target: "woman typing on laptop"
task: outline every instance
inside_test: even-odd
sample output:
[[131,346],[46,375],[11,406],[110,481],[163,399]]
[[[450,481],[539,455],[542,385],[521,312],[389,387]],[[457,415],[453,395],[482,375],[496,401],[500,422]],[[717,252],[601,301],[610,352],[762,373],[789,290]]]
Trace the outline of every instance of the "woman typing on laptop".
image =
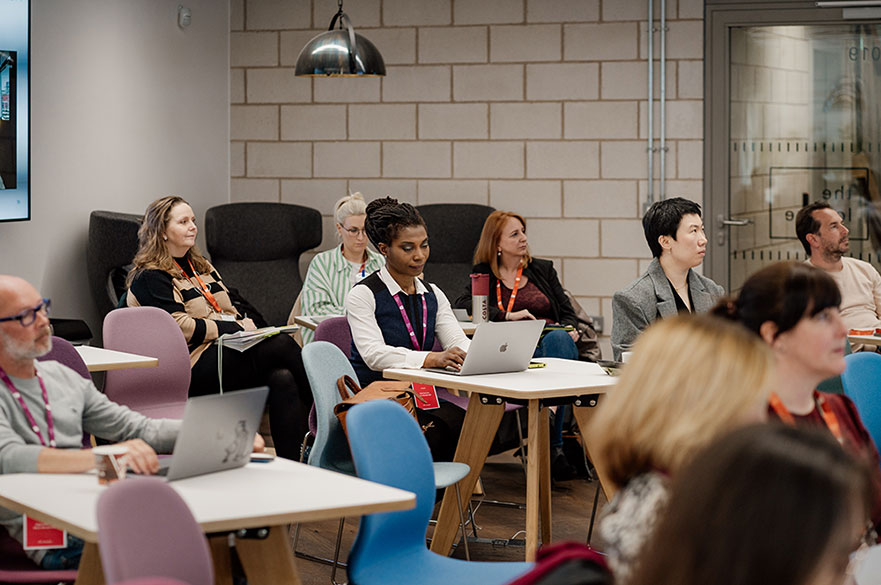
[[[370,241],[385,258],[385,265],[378,271],[365,278],[353,287],[345,301],[348,322],[352,333],[353,343],[350,359],[362,386],[382,378],[382,371],[387,368],[460,368],[470,343],[455,318],[447,298],[439,288],[420,279],[430,251],[427,231],[423,219],[412,205],[388,197],[370,202],[366,209],[365,230]],[[445,435],[448,427],[458,428],[461,424],[448,420],[442,425],[435,418],[448,419],[450,414],[461,420],[461,412],[449,413],[457,407],[441,401],[441,407],[430,414],[422,410],[418,411],[421,424],[434,423]],[[430,432],[427,436],[436,459],[450,459],[457,437],[452,436],[432,441]],[[443,350],[433,351],[436,339]]]

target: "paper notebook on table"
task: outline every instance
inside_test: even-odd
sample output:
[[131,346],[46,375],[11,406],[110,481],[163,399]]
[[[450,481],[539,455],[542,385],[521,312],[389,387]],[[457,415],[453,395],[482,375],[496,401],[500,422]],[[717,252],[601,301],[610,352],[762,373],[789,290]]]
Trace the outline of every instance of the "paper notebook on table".
[[234,333],[222,335],[218,339],[218,343],[225,347],[228,347],[242,352],[268,338],[278,334],[284,334],[296,332],[300,328],[296,325],[287,325],[278,327],[266,327],[248,331],[241,331]]
[[525,320],[506,322],[486,322],[478,325],[473,336],[462,367],[459,371],[436,368],[427,368],[427,370],[452,375],[470,375],[514,372],[526,370],[532,357],[545,324],[545,320]]

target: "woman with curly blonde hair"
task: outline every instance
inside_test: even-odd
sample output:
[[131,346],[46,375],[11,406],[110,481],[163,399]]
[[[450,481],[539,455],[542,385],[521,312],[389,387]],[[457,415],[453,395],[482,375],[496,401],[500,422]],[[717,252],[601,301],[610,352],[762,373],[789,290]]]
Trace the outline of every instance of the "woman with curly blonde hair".
[[635,344],[633,356],[624,368],[620,381],[604,400],[589,431],[588,440],[597,466],[611,482],[610,488],[617,492],[607,508],[598,528],[617,580],[626,581],[637,557],[669,497],[670,478],[698,451],[722,433],[747,423],[765,419],[774,366],[771,354],[764,344],[742,326],[711,316],[680,315],[657,322],[648,328]]

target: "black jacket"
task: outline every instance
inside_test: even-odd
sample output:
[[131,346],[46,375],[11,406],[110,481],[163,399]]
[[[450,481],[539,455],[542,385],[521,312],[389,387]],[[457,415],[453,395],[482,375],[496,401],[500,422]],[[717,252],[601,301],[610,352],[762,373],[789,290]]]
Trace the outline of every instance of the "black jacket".
[[[555,322],[564,325],[577,326],[577,320],[575,312],[567,297],[558,277],[552,261],[537,258],[533,258],[529,265],[524,268],[523,273],[549,300],[553,317]],[[496,278],[492,273],[488,264],[483,263],[473,266],[472,273],[489,274],[490,281],[489,308],[489,320],[494,321],[505,321],[505,312],[498,309],[496,298]],[[467,310],[470,314],[472,308],[471,285],[469,281],[464,292],[455,302],[455,307]]]

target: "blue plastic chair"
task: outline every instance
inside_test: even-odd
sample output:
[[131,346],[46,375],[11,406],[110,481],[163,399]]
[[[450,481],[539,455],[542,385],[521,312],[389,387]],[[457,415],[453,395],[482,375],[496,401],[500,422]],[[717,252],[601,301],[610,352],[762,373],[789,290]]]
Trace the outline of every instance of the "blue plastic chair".
[[859,352],[845,356],[846,368],[841,377],[845,394],[853,400],[864,424],[876,445],[881,445],[881,355],[873,352]]
[[433,510],[435,498],[431,454],[418,424],[400,404],[385,400],[363,403],[352,408],[347,416],[348,435],[358,476],[364,479],[414,492],[417,499],[416,507],[410,510],[368,515],[362,518],[357,536],[349,555],[348,574],[351,582],[360,585],[386,585],[390,583],[406,583],[414,585],[502,585],[531,569],[534,563],[518,562],[473,562],[450,558],[433,553],[426,547],[425,534]]
[[[340,399],[336,381],[342,376],[349,375],[354,381],[358,379],[349,360],[336,344],[325,341],[314,341],[303,347],[302,356],[304,366],[313,394],[317,425],[314,442],[309,453],[308,464],[355,476],[355,470],[346,436],[333,410]],[[452,462],[438,462],[433,464],[436,490],[454,485],[459,499],[460,519],[466,556],[470,557],[464,530],[464,518],[458,484],[470,471],[468,464]],[[331,581],[335,583],[335,573],[338,566],[339,550],[344,519],[341,519],[338,534]]]

